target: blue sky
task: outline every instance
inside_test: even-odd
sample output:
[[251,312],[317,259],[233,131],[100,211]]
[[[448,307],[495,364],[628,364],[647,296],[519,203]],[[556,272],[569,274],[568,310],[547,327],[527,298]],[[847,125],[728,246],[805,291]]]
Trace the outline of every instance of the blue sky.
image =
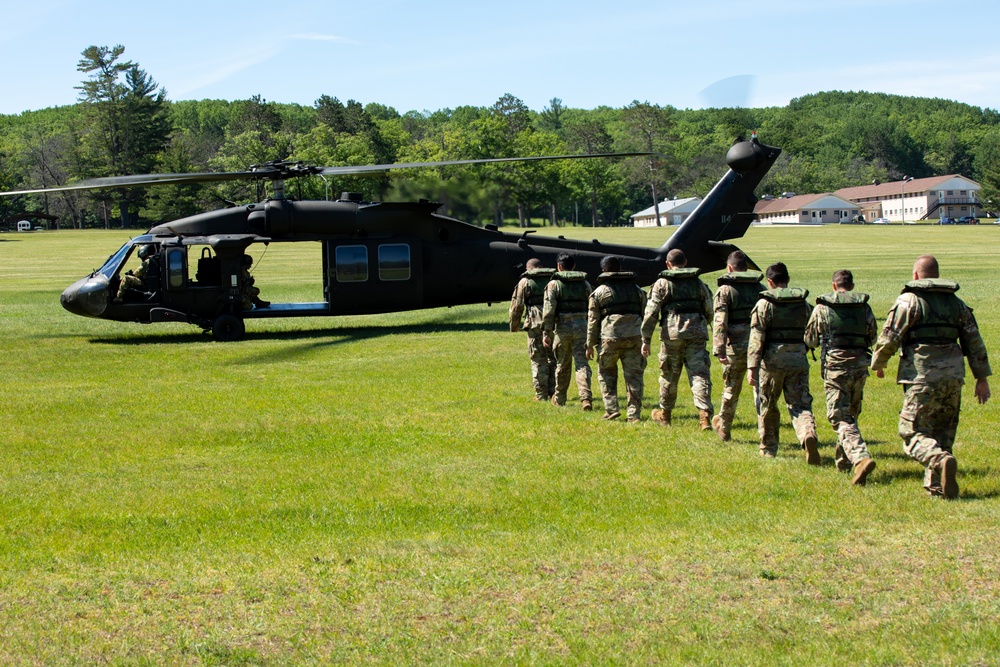
[[716,105],[782,106],[795,97],[826,90],[861,90],[951,99],[981,107],[1000,108],[1000,47],[995,46],[1000,4],[994,0],[941,2],[918,0],[743,0],[575,2],[535,0],[410,2],[391,0],[264,2],[192,2],[33,0],[5,8],[0,45],[6,57],[0,78],[0,114],[74,103],[82,76],[75,66],[87,45],[125,45],[126,53],[166,89],[169,99],[243,99],[258,94],[269,100],[310,105],[322,94],[390,105],[401,111],[490,105],[506,92],[521,98],[531,109],[542,110],[554,96],[570,107],[623,106],[636,99],[685,109]]

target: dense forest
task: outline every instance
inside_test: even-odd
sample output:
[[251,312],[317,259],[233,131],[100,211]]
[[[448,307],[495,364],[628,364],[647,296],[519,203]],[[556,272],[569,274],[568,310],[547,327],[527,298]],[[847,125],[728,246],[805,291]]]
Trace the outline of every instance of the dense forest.
[[[342,101],[324,94],[311,106],[278,103],[256,96],[246,100],[171,101],[149,73],[123,58],[123,47],[90,47],[82,52],[78,104],[0,117],[0,192],[51,187],[89,178],[158,172],[238,171],[276,159],[328,166],[624,151],[655,151],[658,158],[601,159],[399,170],[378,177],[306,178],[287,185],[286,193],[297,198],[336,198],[341,191],[361,192],[370,200],[429,199],[443,203],[443,213],[476,223],[516,220],[522,225],[549,224],[615,225],[664,198],[704,195],[724,171],[724,154],[735,138],[756,130],[764,143],[782,147],[784,152],[758,193],[821,192],[882,180],[960,173],[982,183],[982,198],[1000,202],[1000,112],[944,100],[859,92],[824,92],[795,99],[785,108],[683,110],[636,101],[622,108],[573,109],[554,97],[543,111],[533,111],[514,95],[505,94],[491,106],[403,112],[377,102]],[[144,227],[233,203],[247,203],[265,196],[256,184],[232,183],[53,193],[0,198],[0,220],[25,211],[48,214],[62,227]]]

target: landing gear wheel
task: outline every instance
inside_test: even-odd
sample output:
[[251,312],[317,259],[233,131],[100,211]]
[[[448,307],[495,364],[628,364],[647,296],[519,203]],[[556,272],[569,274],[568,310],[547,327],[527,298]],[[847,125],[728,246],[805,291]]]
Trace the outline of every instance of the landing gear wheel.
[[232,342],[242,339],[245,333],[245,325],[243,319],[231,314],[225,313],[218,316],[214,321],[212,328],[213,335],[216,340],[222,342]]

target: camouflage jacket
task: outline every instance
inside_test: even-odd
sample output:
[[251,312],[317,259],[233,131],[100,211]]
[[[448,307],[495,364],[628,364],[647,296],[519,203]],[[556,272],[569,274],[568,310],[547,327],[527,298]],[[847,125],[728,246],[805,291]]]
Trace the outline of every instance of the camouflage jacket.
[[[542,323],[542,307],[544,300],[544,288],[537,294],[533,293],[540,284],[547,283],[554,271],[553,269],[535,269],[524,273],[514,289],[509,310],[509,319],[510,331],[516,332],[522,329],[527,332],[540,331]],[[523,327],[520,321],[524,315]]]
[[831,336],[837,333],[831,325],[831,306],[824,303],[824,299],[831,300],[837,292],[819,297],[811,314],[805,330],[804,341],[809,348],[823,347],[823,369],[858,370],[867,369],[870,358],[869,350],[878,336],[878,326],[873,312],[866,299],[856,301],[864,316],[864,336],[863,347],[839,347],[828,343]]
[[622,273],[602,274],[599,279],[601,283],[590,296],[588,324],[587,347],[598,346],[602,340],[636,338],[640,337],[644,311],[647,301],[647,297],[644,291],[634,283],[634,273]]
[[[877,371],[885,368],[890,358],[902,347],[896,382],[901,384],[928,383],[952,379],[965,379],[965,356],[975,378],[980,379],[992,375],[986,348],[971,308],[954,295],[957,342],[947,343],[911,342],[907,337],[921,322],[924,316],[919,294],[906,290],[898,298],[888,314],[874,349],[871,368]],[[956,292],[959,286],[954,283],[950,283]],[[925,281],[914,281],[911,285]]]
[[642,337],[644,343],[649,344],[657,324],[661,323],[661,340],[671,340],[708,339],[708,322],[712,317],[713,307],[711,290],[698,278],[692,279],[698,281],[701,300],[700,312],[686,312],[676,313],[670,311],[669,305],[674,299],[676,286],[670,279],[661,277],[652,286],[642,322]]
[[[805,342],[776,341],[772,335],[775,328],[774,324],[779,318],[799,322],[803,331],[811,313],[811,308],[804,298],[800,301],[786,305],[779,305],[765,298],[758,300],[751,314],[751,328],[747,356],[747,366],[751,369],[761,367],[770,370],[807,370],[809,367]],[[804,290],[800,290],[804,295],[809,293]],[[779,308],[788,309],[782,313]],[[776,291],[768,290],[765,294]]]
[[592,288],[582,272],[569,271],[555,273],[545,289],[542,319],[543,333],[550,334],[562,327],[584,334],[586,333],[588,303]]
[[[739,288],[727,282],[724,275],[719,281],[719,287],[714,297],[714,312],[712,354],[716,356],[734,354],[745,355],[749,342],[750,327],[749,320],[742,324],[731,320],[730,313],[738,309],[745,307],[752,309],[753,304],[744,304],[745,299],[741,298]],[[767,288],[759,282],[762,278],[762,274],[756,273],[757,281],[756,285],[758,292],[763,291]]]

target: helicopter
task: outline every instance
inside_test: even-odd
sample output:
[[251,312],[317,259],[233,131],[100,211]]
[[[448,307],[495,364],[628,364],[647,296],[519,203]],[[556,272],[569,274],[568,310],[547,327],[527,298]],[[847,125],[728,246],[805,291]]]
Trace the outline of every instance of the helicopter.
[[[438,213],[441,204],[425,200],[414,202],[367,202],[357,193],[343,193],[337,201],[296,201],[284,197],[284,180],[312,175],[383,173],[390,169],[514,161],[601,157],[610,155],[527,157],[343,167],[318,167],[289,162],[271,162],[243,172],[199,173],[109,177],[57,188],[1,193],[6,196],[39,192],[250,179],[271,181],[273,196],[263,201],[199,214],[155,226],[125,243],[98,269],[66,288],[59,299],[66,310],[81,316],[139,323],[186,322],[211,332],[217,341],[235,341],[244,337],[246,319],[371,314],[505,301],[532,256],[553,267],[559,254],[570,253],[592,282],[599,276],[602,256],[619,256],[623,271],[634,271],[638,285],[651,285],[664,267],[666,255],[672,248],[684,249],[690,265],[705,273],[722,269],[735,246],[725,241],[742,237],[754,219],[755,190],[782,150],[759,143],[755,133],[749,140],[737,139],[726,154],[728,170],[681,226],[658,249],[552,237],[504,232],[491,223],[480,227]],[[245,255],[253,244],[311,243],[321,246],[323,301],[276,303],[244,300],[252,277],[245,269]],[[148,264],[143,287],[123,289],[123,282],[140,283],[122,270],[133,253],[141,253]],[[614,157],[648,154],[620,153]]]

